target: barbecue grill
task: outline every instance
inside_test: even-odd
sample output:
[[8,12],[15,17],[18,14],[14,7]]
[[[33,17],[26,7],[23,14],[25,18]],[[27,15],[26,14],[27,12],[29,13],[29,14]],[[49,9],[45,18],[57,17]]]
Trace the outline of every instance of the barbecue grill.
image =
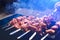
[[60,36],[59,36],[58,36],[60,32],[59,30],[56,34],[52,35],[47,34],[43,35],[44,36],[39,35],[39,33],[29,30],[27,32],[23,31],[20,29],[18,29],[10,25],[9,27],[8,22],[12,20],[14,18],[20,16],[25,16],[20,14],[19,14],[16,14],[9,16],[0,20],[0,34],[1,32],[0,36],[1,34],[0,38],[3,40],[60,40],[60,37],[59,39]]

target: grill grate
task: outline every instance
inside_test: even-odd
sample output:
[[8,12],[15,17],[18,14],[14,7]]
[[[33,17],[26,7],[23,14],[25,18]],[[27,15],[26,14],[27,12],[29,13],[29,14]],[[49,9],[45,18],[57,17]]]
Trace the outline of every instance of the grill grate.
[[[16,39],[13,40],[17,39],[15,40],[44,40],[48,39],[46,40],[50,39],[48,38],[49,34],[47,34],[43,36],[40,35],[36,32],[29,30],[26,32],[22,31],[21,29],[17,29],[14,27],[10,25],[9,27],[7,24],[5,25],[2,27],[1,27],[12,39],[12,37]],[[51,37],[50,40],[52,40]]]
[[[33,40],[36,35],[37,37],[34,39],[38,39],[40,38],[36,38],[38,37],[37,33],[38,32],[34,32],[30,30],[26,31],[28,32],[24,32],[20,29],[17,29],[13,27],[14,28],[10,28],[13,26],[7,28],[5,28],[7,27],[3,28],[5,32],[6,31],[9,35],[9,36],[13,36],[14,37],[18,40],[26,40],[24,39],[29,40]],[[44,37],[44,39],[45,39],[45,38]]]

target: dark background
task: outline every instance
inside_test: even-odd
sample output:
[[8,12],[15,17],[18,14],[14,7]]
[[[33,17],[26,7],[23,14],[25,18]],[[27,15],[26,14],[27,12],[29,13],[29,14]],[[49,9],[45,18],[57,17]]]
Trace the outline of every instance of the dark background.
[[0,0],[0,12],[4,12],[4,11],[6,4],[7,4],[11,5],[12,3],[16,1],[17,0]]

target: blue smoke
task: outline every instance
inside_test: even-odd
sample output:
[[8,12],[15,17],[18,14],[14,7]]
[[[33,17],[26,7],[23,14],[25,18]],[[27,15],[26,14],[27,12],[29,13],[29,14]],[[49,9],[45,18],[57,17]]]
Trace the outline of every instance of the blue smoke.
[[13,6],[14,4],[16,8],[24,8],[36,10],[44,11],[48,8],[49,9],[53,9],[54,8],[54,4],[60,0],[17,0],[17,2],[13,2]]
[[11,4],[6,5],[6,10],[11,12],[12,9],[12,13],[13,12],[18,9],[20,8],[24,8],[29,9],[41,11],[45,11],[47,9],[51,9],[49,10],[54,9],[54,4],[60,0],[17,0],[16,2],[12,2],[14,3],[10,5]]

